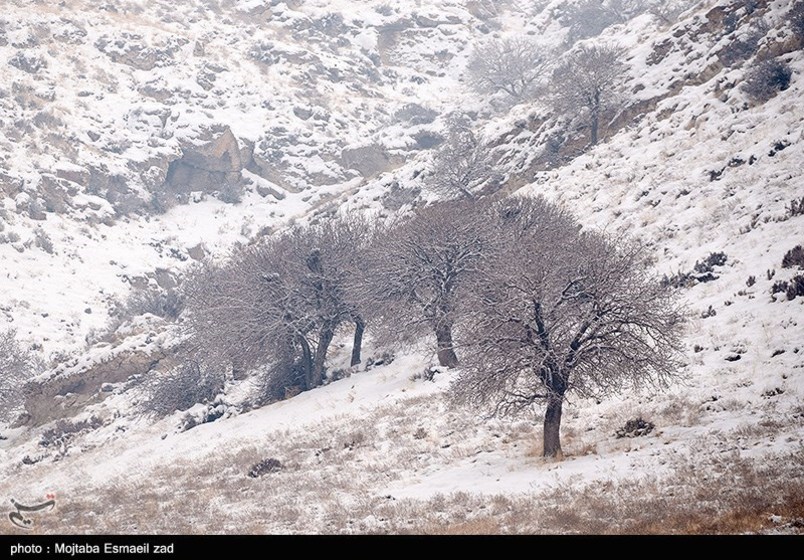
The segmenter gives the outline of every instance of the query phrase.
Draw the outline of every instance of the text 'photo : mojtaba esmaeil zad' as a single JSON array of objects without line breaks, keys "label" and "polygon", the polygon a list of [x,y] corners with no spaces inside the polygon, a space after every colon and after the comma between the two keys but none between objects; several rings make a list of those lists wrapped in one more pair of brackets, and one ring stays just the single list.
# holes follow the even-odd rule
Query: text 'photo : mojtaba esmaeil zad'
[{"label": "text 'photo : mojtaba esmaeil zad'", "polygon": [[[196,550],[215,551],[212,536],[373,535],[802,535],[804,525],[804,0],[185,0],[66,1],[7,0],[0,20],[0,256],[0,534],[17,553],[102,554],[189,554],[188,535],[206,539]],[[252,546],[232,539],[229,551]]]}]

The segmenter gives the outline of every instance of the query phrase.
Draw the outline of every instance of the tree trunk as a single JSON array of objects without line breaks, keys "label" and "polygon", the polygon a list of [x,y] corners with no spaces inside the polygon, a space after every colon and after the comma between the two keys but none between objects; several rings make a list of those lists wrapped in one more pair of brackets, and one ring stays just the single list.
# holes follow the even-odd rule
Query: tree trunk
[{"label": "tree trunk", "polygon": [[362,339],[365,328],[365,322],[359,317],[354,320],[355,324],[355,328],[353,345],[350,366],[355,366],[361,362]]},{"label": "tree trunk", "polygon": [[591,108],[592,118],[592,137],[590,143],[593,147],[597,142],[597,130],[600,123],[600,92],[595,93],[594,101]]},{"label": "tree trunk", "polygon": [[562,413],[563,395],[552,395],[548,401],[544,419],[543,446],[543,456],[547,458],[562,458],[563,454],[561,449],[560,438],[560,425]]},{"label": "tree trunk", "polygon": [[302,367],[304,375],[304,380],[305,385],[304,390],[309,390],[313,388],[313,363],[311,350],[307,340],[303,337],[299,337],[299,341],[302,348]]},{"label": "tree trunk", "polygon": [[318,345],[316,349],[312,372],[311,381],[312,384],[310,388],[314,388],[322,384],[325,362],[329,346],[334,336],[334,331],[329,328],[325,328],[320,331]]},{"label": "tree trunk", "polygon": [[440,365],[450,368],[458,366],[458,359],[454,351],[452,338],[451,325],[447,324],[436,328],[435,332],[437,340],[437,354]]}]

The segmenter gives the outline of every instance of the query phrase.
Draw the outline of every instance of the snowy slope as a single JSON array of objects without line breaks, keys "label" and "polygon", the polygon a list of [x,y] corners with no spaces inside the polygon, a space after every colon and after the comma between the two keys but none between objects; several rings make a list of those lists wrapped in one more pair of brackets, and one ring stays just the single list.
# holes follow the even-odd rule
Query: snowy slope
[{"label": "snowy slope", "polygon": [[[713,253],[725,252],[726,264],[714,267],[715,280],[678,289],[690,312],[684,381],[664,393],[568,403],[561,431],[567,457],[559,463],[541,460],[539,418],[489,419],[445,405],[451,374],[438,372],[433,383],[412,378],[434,363],[428,343],[398,354],[395,360],[270,406],[237,415],[237,400],[249,391],[248,382],[227,387],[234,415],[181,432],[182,413],[158,422],[138,414],[136,384],[121,384],[70,421],[100,420],[59,447],[40,444],[51,425],[4,430],[0,446],[0,491],[23,501],[56,491],[61,515],[36,518],[37,531],[112,532],[694,532],[800,531],[804,445],[804,299],[771,294],[771,285],[801,272],[780,267],[785,252],[804,241],[804,215],[789,216],[789,202],[804,197],[803,52],[791,42],[786,1],[759,2],[757,11],[726,0],[695,3],[670,26],[647,13],[605,29],[599,39],[626,47],[629,99],[598,145],[555,166],[541,158],[547,138],[559,128],[582,137],[540,98],[512,107],[467,91],[460,77],[471,46],[488,36],[529,35],[548,45],[562,45],[567,31],[556,18],[564,2],[504,2],[492,17],[476,2],[192,2],[180,15],[165,2],[120,2],[114,12],[93,3],[11,4],[1,56],[41,55],[49,64],[32,74],[13,67],[12,82],[57,92],[15,107],[8,96],[0,100],[3,127],[14,129],[12,117],[50,111],[63,119],[62,133],[78,142],[40,150],[46,132],[35,127],[21,142],[6,132],[4,176],[26,180],[24,189],[4,201],[6,229],[21,237],[0,247],[6,270],[2,311],[24,338],[57,359],[48,375],[65,375],[109,357],[110,346],[86,347],[84,338],[107,323],[109,310],[140,277],[154,281],[157,268],[180,272],[195,262],[189,251],[200,244],[216,259],[257,234],[334,206],[393,211],[384,198],[397,189],[433,199],[421,177],[430,153],[414,146],[417,132],[441,132],[441,116],[423,125],[407,122],[395,112],[412,102],[444,115],[453,110],[477,111],[474,122],[507,174],[507,192],[544,195],[569,207],[586,226],[629,235],[649,245],[660,276],[686,272]],[[80,188],[69,211],[35,220],[24,210],[49,174],[105,165],[146,197],[145,162],[165,163],[187,143],[201,142],[212,125],[224,125],[277,165],[282,201],[250,191],[234,206],[206,196],[158,215],[121,215],[103,198]],[[762,104],[751,100],[738,86],[764,51],[781,56],[794,70],[790,86]],[[365,177],[345,164],[343,148],[378,145],[388,153],[387,169]],[[120,349],[170,343],[174,332],[157,321],[120,330]],[[760,17],[768,25],[754,53],[724,64],[724,57]],[[641,438],[616,438],[615,431],[638,415],[656,424],[655,431]],[[281,461],[282,470],[257,478],[246,476],[251,467],[267,457]],[[202,75],[212,64],[223,67],[207,90]],[[36,244],[37,229],[53,241],[52,255]],[[737,14],[733,31],[726,28],[729,13]]]}]

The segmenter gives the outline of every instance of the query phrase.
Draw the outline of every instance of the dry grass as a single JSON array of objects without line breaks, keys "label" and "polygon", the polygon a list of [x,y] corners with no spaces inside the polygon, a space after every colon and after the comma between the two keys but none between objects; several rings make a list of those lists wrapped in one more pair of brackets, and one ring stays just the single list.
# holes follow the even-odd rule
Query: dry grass
[{"label": "dry grass", "polygon": [[[77,485],[59,493],[58,515],[37,516],[35,533],[336,533],[481,534],[512,533],[674,534],[768,532],[780,525],[771,521],[771,515],[781,516],[784,523],[804,518],[804,450],[757,459],[743,454],[740,449],[756,449],[752,444],[782,432],[783,423],[762,418],[726,433],[712,432],[677,450],[672,446],[650,446],[651,453],[662,453],[663,472],[635,470],[632,477],[581,479],[575,476],[563,479],[548,490],[521,494],[495,495],[460,492],[423,499],[397,499],[386,489],[397,481],[414,479],[461,462],[472,463],[480,450],[508,457],[546,475],[557,463],[541,459],[541,431],[534,421],[496,423],[446,408],[442,400],[430,396],[413,398],[375,409],[364,416],[337,416],[314,426],[270,432],[248,445],[217,449],[205,458],[180,458],[148,472],[135,472],[93,485]],[[624,452],[623,444],[605,436],[619,419],[613,417],[591,432],[575,419],[569,422],[562,442],[569,458],[598,452],[599,443],[607,456]],[[253,464],[270,457],[282,462],[282,470],[257,478],[246,476]],[[57,468],[70,469],[69,456]],[[421,427],[427,437],[414,437]],[[27,478],[39,470],[20,472]]]}]

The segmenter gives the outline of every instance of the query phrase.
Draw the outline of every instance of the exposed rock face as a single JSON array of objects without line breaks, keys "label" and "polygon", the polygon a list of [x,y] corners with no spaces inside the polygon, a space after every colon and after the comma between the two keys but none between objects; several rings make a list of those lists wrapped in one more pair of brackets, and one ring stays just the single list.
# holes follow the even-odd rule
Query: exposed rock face
[{"label": "exposed rock face", "polygon": [[125,351],[116,354],[106,361],[94,364],[88,368],[72,372],[68,375],[60,376],[37,383],[33,383],[26,387],[25,414],[20,423],[30,426],[39,426],[55,419],[75,416],[88,405],[99,401],[108,396],[109,390],[103,390],[104,385],[122,382],[134,375],[147,373],[157,367],[167,355],[163,350],[155,353],[135,351]]},{"label": "exposed rock face", "polygon": [[240,173],[245,167],[242,155],[246,155],[250,160],[250,153],[242,154],[237,140],[228,126],[217,139],[200,148],[185,149],[181,158],[170,163],[165,181],[165,185],[173,192],[182,193],[193,191],[216,191],[226,184],[235,184],[239,182],[241,177]]},{"label": "exposed rock face", "polygon": [[370,178],[378,175],[393,168],[393,165],[387,152],[381,147],[373,145],[356,148],[343,150],[341,157],[342,164],[345,168],[357,170],[364,177]]}]

